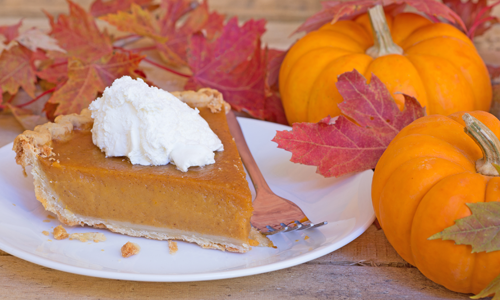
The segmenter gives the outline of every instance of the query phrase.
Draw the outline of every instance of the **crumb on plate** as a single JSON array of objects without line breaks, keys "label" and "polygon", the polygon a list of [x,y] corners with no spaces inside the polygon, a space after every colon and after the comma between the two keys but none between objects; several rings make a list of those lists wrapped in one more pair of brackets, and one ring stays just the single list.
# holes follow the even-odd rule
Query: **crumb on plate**
[{"label": "crumb on plate", "polygon": [[106,238],[104,234],[102,233],[92,232],[88,232],[86,233],[74,233],[70,235],[70,240],[77,239],[81,241],[82,242],[86,242],[90,240],[96,242],[94,243],[102,242],[106,241]]},{"label": "crumb on plate", "polygon": [[51,219],[55,219],[57,218],[51,215],[47,215],[47,218]]},{"label": "crumb on plate", "polygon": [[60,226],[55,227],[53,231],[53,235],[56,240],[62,240],[68,238],[69,235],[68,234],[64,227],[61,226],[63,225],[58,225]]},{"label": "crumb on plate", "polygon": [[50,222],[50,220],[43,220],[43,222],[47,222],[46,223]]},{"label": "crumb on plate", "polygon": [[50,233],[47,231],[42,231],[42,233],[46,236],[48,236]]},{"label": "crumb on plate", "polygon": [[140,247],[138,244],[130,242],[128,242],[122,246],[121,251],[122,257],[126,258],[139,253],[140,251]]},{"label": "crumb on plate", "polygon": [[170,241],[168,241],[169,252],[170,254],[174,254],[178,251],[178,247],[177,242],[173,241],[168,240]]},{"label": "crumb on plate", "polygon": [[309,236],[305,236],[304,239],[305,240],[309,239]]}]

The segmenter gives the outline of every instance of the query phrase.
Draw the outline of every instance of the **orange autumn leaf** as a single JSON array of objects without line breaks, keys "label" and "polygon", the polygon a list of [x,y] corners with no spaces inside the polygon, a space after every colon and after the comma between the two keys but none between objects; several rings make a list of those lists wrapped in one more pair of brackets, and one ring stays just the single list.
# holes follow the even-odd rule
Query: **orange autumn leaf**
[{"label": "orange autumn leaf", "polygon": [[154,17],[153,14],[146,10],[144,10],[138,5],[132,4],[130,13],[125,11],[120,11],[115,14],[109,14],[100,18],[103,20],[115,26],[122,31],[131,32],[142,36],[149,37],[159,42],[166,42],[168,38],[160,35],[160,26],[157,21]]},{"label": "orange autumn leaf", "polygon": [[34,62],[35,57],[36,57],[34,53],[22,45],[16,45],[8,50],[4,50],[0,55],[0,91],[7,92],[12,95],[16,94],[19,88],[21,87],[32,97],[34,97],[36,78]]},{"label": "orange autumn leaf", "polygon": [[93,17],[81,7],[75,3],[68,1],[70,11],[69,15],[60,14],[56,21],[53,16],[46,12],[46,14],[49,19],[51,30],[50,35],[57,40],[60,47],[66,50],[66,58],[74,57],[86,62],[91,62],[100,58],[112,52],[113,48],[111,38],[107,32],[101,32],[98,28]]},{"label": "orange autumn leaf", "polygon": [[106,86],[110,86],[115,79],[127,75],[137,77],[135,71],[143,57],[135,54],[115,53],[111,53],[92,63],[86,63],[80,60],[74,58],[68,60],[68,81],[52,95],[48,102],[52,104],[59,104],[55,111],[55,115],[75,113],[79,113],[83,108],[87,108],[90,103],[94,100],[99,92],[103,92]]},{"label": "orange autumn leaf", "polygon": [[152,5],[153,0],[112,0],[103,2],[102,0],[97,0],[92,3],[90,8],[90,12],[94,17],[98,17],[104,15],[114,13],[121,11],[128,11],[132,4],[136,4],[142,7],[147,7]]},{"label": "orange autumn leaf", "polygon": [[[213,39],[222,31],[224,16],[214,12],[209,13],[207,2],[198,3],[197,1],[189,0],[163,0],[161,3],[162,14],[157,21],[153,14],[137,5],[132,4],[131,12],[119,12],[116,14],[105,15],[102,19],[115,26],[120,30],[129,32],[151,38],[155,41],[155,46],[163,60],[170,64],[187,66],[187,50],[190,36],[198,32],[204,32],[209,39]],[[179,23],[182,18],[182,24]]]}]

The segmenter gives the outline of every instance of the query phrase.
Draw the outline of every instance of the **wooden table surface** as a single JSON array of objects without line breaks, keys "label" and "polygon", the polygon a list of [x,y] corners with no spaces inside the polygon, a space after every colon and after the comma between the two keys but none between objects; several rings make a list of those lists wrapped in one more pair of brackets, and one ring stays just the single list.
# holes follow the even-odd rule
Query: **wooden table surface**
[{"label": "wooden table surface", "polygon": [[[112,280],[89,277],[65,273],[30,263],[0,251],[0,299],[140,299],[144,298],[191,299],[320,299],[468,299],[469,295],[452,292],[434,283],[423,276],[418,270],[407,263],[399,256],[388,242],[382,230],[377,230],[373,224],[369,229],[353,242],[336,251],[317,259],[291,268],[264,274],[224,280],[184,283],[154,283]],[[293,40],[288,37],[298,23],[271,22],[264,40],[272,46],[286,48]],[[24,130],[12,115],[0,114],[0,147],[12,142],[17,134]],[[182,80],[165,74],[161,75],[169,77],[158,84],[167,87],[182,86]],[[37,26],[47,28],[46,19],[25,19],[25,27]],[[0,25],[13,24],[18,19],[0,17]],[[156,71],[148,69],[152,73]]]}]

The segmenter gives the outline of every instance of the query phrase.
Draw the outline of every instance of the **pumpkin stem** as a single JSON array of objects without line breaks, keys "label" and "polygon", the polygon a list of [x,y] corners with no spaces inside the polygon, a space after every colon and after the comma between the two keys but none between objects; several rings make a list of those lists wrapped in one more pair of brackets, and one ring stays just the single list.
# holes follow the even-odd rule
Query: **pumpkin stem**
[{"label": "pumpkin stem", "polygon": [[380,57],[385,55],[394,54],[403,54],[402,48],[394,43],[389,29],[383,8],[381,5],[376,5],[376,6],[368,10],[368,12],[374,36],[374,45],[366,51],[366,55],[367,54],[374,58]]},{"label": "pumpkin stem", "polygon": [[483,153],[483,157],[476,162],[476,171],[481,174],[489,176],[499,176],[500,174],[497,170],[500,166],[500,141],[492,131],[488,127],[478,120],[467,113],[462,117],[466,124],[464,131],[468,135],[477,143]]}]

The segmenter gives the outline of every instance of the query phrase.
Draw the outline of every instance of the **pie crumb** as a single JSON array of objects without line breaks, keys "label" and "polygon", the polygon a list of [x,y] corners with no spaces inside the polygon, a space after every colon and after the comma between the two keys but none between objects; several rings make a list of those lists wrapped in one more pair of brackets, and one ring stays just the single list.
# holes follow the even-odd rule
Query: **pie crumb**
[{"label": "pie crumb", "polygon": [[170,241],[168,241],[169,253],[173,255],[174,254],[178,251],[178,247],[177,242],[173,241],[168,240]]},{"label": "pie crumb", "polygon": [[50,239],[46,240],[49,242],[52,242],[52,240]]},{"label": "pie crumb", "polygon": [[89,232],[85,233],[74,233],[70,235],[70,240],[77,239],[81,241],[82,242],[86,242],[90,240],[95,242],[95,243],[99,242],[103,242],[106,241],[106,238],[104,234],[102,233],[92,232]]},{"label": "pie crumb", "polygon": [[250,246],[259,246],[260,244],[257,240],[249,239],[249,242]]},{"label": "pie crumb", "polygon": [[68,238],[69,235],[68,234],[64,227],[61,226],[63,225],[58,225],[60,226],[55,227],[53,233],[54,238],[57,240],[62,240]]},{"label": "pie crumb", "polygon": [[57,219],[55,217],[51,215],[47,215],[47,218],[52,219]]},{"label": "pie crumb", "polygon": [[13,203],[12,205],[15,206],[17,205]]},{"label": "pie crumb", "polygon": [[138,244],[130,242],[128,242],[122,246],[121,251],[122,257],[126,258],[139,253],[140,251],[140,247]]},{"label": "pie crumb", "polygon": [[309,239],[309,236],[305,236],[304,239],[305,240]]},{"label": "pie crumb", "polygon": [[42,231],[42,233],[46,236],[48,236],[50,233],[47,231]]},{"label": "pie crumb", "polygon": [[47,222],[46,223],[50,222],[50,220],[43,220],[43,222]]}]

